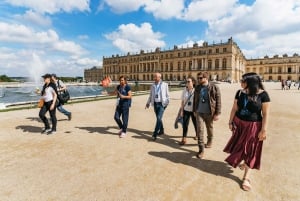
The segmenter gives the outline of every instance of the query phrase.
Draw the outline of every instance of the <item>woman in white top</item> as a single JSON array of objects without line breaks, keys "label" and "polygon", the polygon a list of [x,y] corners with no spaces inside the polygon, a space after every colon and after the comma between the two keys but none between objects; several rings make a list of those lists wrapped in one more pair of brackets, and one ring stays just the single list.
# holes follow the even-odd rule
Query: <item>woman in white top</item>
[{"label": "woman in white top", "polygon": [[[41,108],[39,114],[40,119],[43,121],[45,127],[44,128],[41,133],[46,133],[47,135],[56,133],[57,120],[56,117],[56,109],[57,91],[56,86],[55,84],[51,82],[51,74],[44,74],[46,75],[42,76],[44,79],[44,85],[41,93],[42,97],[44,100],[44,104]],[[51,129],[48,120],[45,115],[47,112],[48,111],[49,111],[51,119],[52,124],[52,128]]]},{"label": "woman in white top", "polygon": [[186,81],[186,86],[184,89],[182,93],[181,102],[181,117],[183,117],[183,132],[182,141],[178,144],[183,145],[187,144],[186,143],[186,139],[188,130],[189,122],[189,121],[191,117],[194,127],[196,133],[197,128],[196,119],[195,115],[194,117],[193,109],[194,89],[194,88],[196,81],[193,77],[188,77]]}]

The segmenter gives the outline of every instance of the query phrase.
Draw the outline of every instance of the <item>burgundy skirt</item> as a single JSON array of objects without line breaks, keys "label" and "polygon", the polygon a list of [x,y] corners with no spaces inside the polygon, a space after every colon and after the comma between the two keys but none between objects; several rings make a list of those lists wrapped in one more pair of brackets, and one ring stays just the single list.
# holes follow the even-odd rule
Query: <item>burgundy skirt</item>
[{"label": "burgundy skirt", "polygon": [[225,160],[230,165],[235,168],[244,160],[247,166],[253,169],[260,169],[260,165],[262,152],[263,141],[259,141],[258,136],[262,126],[262,122],[254,122],[246,121],[242,120],[235,116],[233,121],[236,127],[233,132],[231,137],[228,142],[223,151],[230,154]]}]

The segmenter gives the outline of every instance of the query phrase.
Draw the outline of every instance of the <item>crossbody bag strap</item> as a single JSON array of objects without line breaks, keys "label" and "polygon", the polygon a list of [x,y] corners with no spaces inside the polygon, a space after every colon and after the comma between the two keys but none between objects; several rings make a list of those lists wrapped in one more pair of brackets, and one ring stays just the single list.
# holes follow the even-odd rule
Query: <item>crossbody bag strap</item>
[{"label": "crossbody bag strap", "polygon": [[183,108],[184,108],[186,104],[187,104],[191,97],[194,93],[194,89],[195,91],[194,87],[193,90],[191,94],[190,94],[188,98],[184,104]]}]

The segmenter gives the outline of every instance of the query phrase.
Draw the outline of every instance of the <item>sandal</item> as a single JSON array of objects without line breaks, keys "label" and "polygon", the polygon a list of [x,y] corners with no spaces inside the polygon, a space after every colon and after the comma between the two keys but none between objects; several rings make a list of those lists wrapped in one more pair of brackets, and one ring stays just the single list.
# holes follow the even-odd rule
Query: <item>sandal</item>
[{"label": "sandal", "polygon": [[240,164],[238,166],[240,170],[244,170],[246,166],[246,164],[244,163]]},{"label": "sandal", "polygon": [[187,141],[183,140],[178,144],[181,145],[185,145],[187,143],[185,142]]},{"label": "sandal", "polygon": [[250,180],[247,178],[243,178],[242,189],[245,191],[250,191],[252,187],[251,188]]}]

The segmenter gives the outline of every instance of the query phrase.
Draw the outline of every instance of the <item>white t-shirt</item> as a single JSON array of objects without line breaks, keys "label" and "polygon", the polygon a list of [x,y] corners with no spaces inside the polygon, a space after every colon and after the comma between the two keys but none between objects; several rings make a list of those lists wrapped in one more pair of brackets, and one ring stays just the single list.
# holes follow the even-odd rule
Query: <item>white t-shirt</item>
[{"label": "white t-shirt", "polygon": [[53,93],[55,93],[55,91],[52,87],[48,86],[45,90],[45,94],[44,94],[43,98],[45,102],[48,102],[53,100]]},{"label": "white t-shirt", "polygon": [[186,111],[192,112],[193,110],[193,106],[194,92],[194,88],[189,92],[187,88],[185,87],[182,93],[181,101],[182,99],[185,105],[184,108],[185,112]]}]

